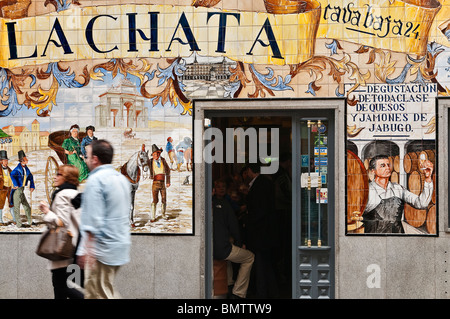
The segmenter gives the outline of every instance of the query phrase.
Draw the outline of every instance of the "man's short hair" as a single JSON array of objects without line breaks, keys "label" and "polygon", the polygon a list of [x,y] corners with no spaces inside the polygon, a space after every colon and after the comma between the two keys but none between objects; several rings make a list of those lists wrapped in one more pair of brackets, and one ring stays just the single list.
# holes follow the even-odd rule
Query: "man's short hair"
[{"label": "man's short hair", "polygon": [[369,170],[373,170],[376,169],[376,164],[377,160],[382,159],[389,159],[389,156],[385,155],[378,155],[374,157],[370,160],[369,165]]},{"label": "man's short hair", "polygon": [[102,164],[111,164],[113,159],[114,151],[113,147],[109,141],[102,139],[98,140],[96,140],[92,141],[90,145],[92,150],[92,156],[97,156],[97,157]]}]

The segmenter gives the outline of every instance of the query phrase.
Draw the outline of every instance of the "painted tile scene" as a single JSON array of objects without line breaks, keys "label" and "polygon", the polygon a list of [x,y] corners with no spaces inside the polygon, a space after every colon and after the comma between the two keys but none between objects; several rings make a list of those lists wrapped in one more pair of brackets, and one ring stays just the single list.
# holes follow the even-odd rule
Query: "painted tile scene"
[{"label": "painted tile scene", "polygon": [[[0,157],[3,166],[0,195],[0,232],[41,232],[45,227],[38,207],[40,200],[48,201],[53,190],[52,177],[57,167],[69,161],[84,168],[84,140],[86,136],[110,140],[115,150],[113,166],[128,178],[133,187],[134,204],[130,211],[130,229],[133,234],[194,234],[193,177],[193,99],[327,98],[334,97],[347,98],[346,115],[347,134],[345,138],[346,150],[346,233],[360,235],[393,234],[433,236],[437,234],[437,124],[436,97],[450,95],[450,0],[358,0],[250,0],[246,1],[226,0],[135,0],[125,2],[117,0],[0,0],[0,7],[0,143]],[[170,185],[167,189],[166,206],[154,205],[149,167],[152,151],[160,149],[170,172]],[[9,178],[22,157],[27,157],[30,181],[25,186],[19,203],[10,203],[15,178]],[[87,171],[81,177],[81,191],[88,175]]]}]

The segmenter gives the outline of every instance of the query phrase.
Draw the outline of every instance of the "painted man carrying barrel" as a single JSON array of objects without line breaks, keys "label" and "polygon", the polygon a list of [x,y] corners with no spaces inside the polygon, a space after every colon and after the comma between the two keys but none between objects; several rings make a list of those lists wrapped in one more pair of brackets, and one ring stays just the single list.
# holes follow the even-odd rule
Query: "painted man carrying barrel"
[{"label": "painted man carrying barrel", "polygon": [[390,178],[392,170],[389,157],[384,155],[379,155],[372,158],[369,164],[369,169],[373,172],[374,176],[373,180],[369,183],[369,195],[367,204],[364,212],[362,218],[365,233],[404,233],[404,229],[402,225],[402,220],[405,202],[406,203],[417,209],[426,209],[431,200],[434,186],[432,181],[433,165],[432,161],[426,160],[421,163],[424,174],[425,180],[422,192],[418,195],[409,191],[399,184],[390,182]]}]

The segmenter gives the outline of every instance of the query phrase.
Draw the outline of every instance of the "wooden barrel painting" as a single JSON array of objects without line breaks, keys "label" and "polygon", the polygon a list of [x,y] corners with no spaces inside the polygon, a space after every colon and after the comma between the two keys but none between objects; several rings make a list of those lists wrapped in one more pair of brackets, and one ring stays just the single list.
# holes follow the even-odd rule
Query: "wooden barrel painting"
[{"label": "wooden barrel painting", "polygon": [[426,219],[426,228],[429,234],[436,234],[436,207],[435,205],[431,205],[428,210],[427,216]]},{"label": "wooden barrel painting", "polygon": [[423,188],[424,179],[424,175],[417,171],[415,171],[410,174],[409,173],[408,182],[408,187],[409,191],[417,195],[419,195],[421,192]]},{"label": "wooden barrel painting", "polygon": [[419,161],[418,154],[415,152],[410,152],[405,155],[403,163],[405,172],[408,173],[410,173],[417,170]]},{"label": "wooden barrel painting", "polygon": [[391,175],[390,180],[392,183],[397,183],[398,185],[399,181],[399,173],[395,171],[392,171]]},{"label": "wooden barrel painting", "polygon": [[399,155],[395,155],[397,156],[394,156],[394,161],[393,170],[398,173],[400,172],[400,159]]},{"label": "wooden barrel painting", "polygon": [[364,166],[366,170],[369,170],[369,164],[371,159],[370,158],[366,158],[364,161]]},{"label": "wooden barrel painting", "polygon": [[394,169],[394,156],[389,156],[389,162],[391,170],[392,172]]},{"label": "wooden barrel painting", "polygon": [[370,165],[371,158],[366,158],[364,161],[364,166],[367,172],[369,181],[373,180],[374,176],[374,174],[372,170],[369,170],[369,163]]},{"label": "wooden barrel painting", "polygon": [[419,210],[414,208],[408,204],[404,204],[404,216],[407,223],[416,228],[421,226],[424,224],[427,217],[427,210]]},{"label": "wooden barrel painting", "polygon": [[436,187],[437,189],[436,184],[436,175],[434,172],[432,176],[433,187],[433,191],[431,201],[434,204],[436,204]]},{"label": "wooden barrel painting", "polygon": [[367,171],[362,161],[358,157],[357,155],[350,151],[347,151],[347,231],[357,231],[363,224],[359,221],[355,220],[355,217],[361,217],[362,213],[363,213],[367,203],[369,193],[369,189],[368,187],[369,183]]}]

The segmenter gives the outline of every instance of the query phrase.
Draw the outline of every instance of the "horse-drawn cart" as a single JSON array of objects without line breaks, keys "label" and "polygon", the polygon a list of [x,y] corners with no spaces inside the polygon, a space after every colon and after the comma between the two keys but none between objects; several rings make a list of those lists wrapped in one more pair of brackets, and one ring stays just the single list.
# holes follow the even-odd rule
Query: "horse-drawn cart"
[{"label": "horse-drawn cart", "polygon": [[[136,151],[129,159],[128,161],[118,168],[118,171],[126,177],[131,184],[131,204],[129,216],[130,218],[130,223],[134,228],[134,207],[135,195],[138,188],[141,177],[144,181],[149,175],[149,156],[144,144],[143,144],[140,150]],[[70,137],[70,132],[66,130],[62,130],[54,132],[49,135],[49,140],[48,145],[56,154],[62,164],[62,165],[67,164],[67,157],[64,149],[62,146],[64,140]],[[51,197],[55,187],[53,184],[53,176],[57,173],[59,166],[57,159],[53,156],[48,156],[45,171],[45,189],[48,202],[51,202]],[[87,133],[79,132],[78,138],[81,140],[86,136]]]},{"label": "horse-drawn cart", "polygon": [[[48,146],[56,153],[59,159],[63,165],[67,163],[67,157],[64,150],[62,146],[64,140],[70,137],[70,132],[67,130],[62,130],[51,133],[49,136]],[[53,176],[57,173],[59,166],[58,162],[54,156],[48,156],[45,171],[45,186],[46,194],[48,202],[52,201],[51,200],[51,196],[55,188],[53,184]],[[87,134],[79,131],[79,139],[82,140]]]}]

